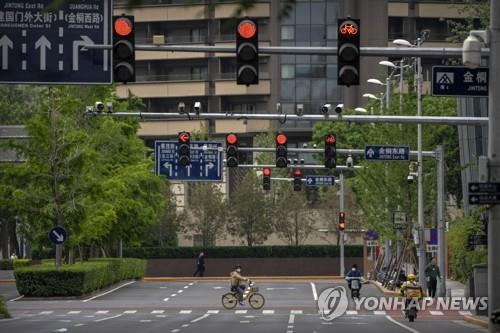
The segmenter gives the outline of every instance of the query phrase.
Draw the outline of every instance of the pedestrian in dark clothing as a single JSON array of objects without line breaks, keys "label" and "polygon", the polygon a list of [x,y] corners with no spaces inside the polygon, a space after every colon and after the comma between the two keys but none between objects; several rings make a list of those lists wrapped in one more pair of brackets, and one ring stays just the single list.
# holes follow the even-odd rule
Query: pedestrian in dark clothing
[{"label": "pedestrian in dark clothing", "polygon": [[204,277],[205,265],[204,252],[200,252],[200,253],[197,259],[197,263],[196,264],[197,268],[193,275],[194,276],[196,276],[198,273],[200,277]]},{"label": "pedestrian in dark clothing", "polygon": [[436,259],[432,257],[431,263],[426,267],[425,272],[426,279],[428,292],[428,296],[434,298],[435,298],[436,294],[437,284],[437,278],[441,279],[441,273],[439,268],[436,264]]}]

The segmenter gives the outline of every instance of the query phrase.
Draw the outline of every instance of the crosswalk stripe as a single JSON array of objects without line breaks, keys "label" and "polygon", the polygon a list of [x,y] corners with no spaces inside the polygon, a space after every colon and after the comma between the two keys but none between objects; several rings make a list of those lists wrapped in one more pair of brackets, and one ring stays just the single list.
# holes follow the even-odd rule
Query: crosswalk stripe
[{"label": "crosswalk stripe", "polygon": [[237,310],[236,309],[235,314],[246,314],[247,312],[247,310]]},{"label": "crosswalk stripe", "polygon": [[349,315],[357,315],[358,313],[358,311],[353,310],[350,310],[346,311],[346,314]]},{"label": "crosswalk stripe", "polygon": [[386,311],[374,311],[374,315],[386,315]]},{"label": "crosswalk stripe", "polygon": [[469,311],[458,311],[459,314],[463,316],[467,315],[471,315],[473,314]]},{"label": "crosswalk stripe", "polygon": [[291,310],[290,313],[293,314],[303,314],[303,310]]},{"label": "crosswalk stripe", "polygon": [[133,314],[137,313],[137,310],[127,310],[122,313],[126,314]]},{"label": "crosswalk stripe", "polygon": [[70,311],[66,314],[77,314],[81,313],[81,311]]},{"label": "crosswalk stripe", "polygon": [[192,312],[192,310],[182,310],[178,313],[181,314],[191,314]]},{"label": "crosswalk stripe", "polygon": [[164,312],[164,310],[154,310],[150,313],[153,314],[163,314]]},{"label": "crosswalk stripe", "polygon": [[440,316],[444,315],[444,313],[440,311],[429,311],[430,314],[436,316]]},{"label": "crosswalk stripe", "polygon": [[53,313],[55,311],[42,311],[38,314],[44,315],[48,315]]},{"label": "crosswalk stripe", "polygon": [[208,310],[207,313],[210,314],[218,314],[220,310]]},{"label": "crosswalk stripe", "polygon": [[274,314],[275,312],[275,310],[263,310],[263,312],[261,313],[266,314]]},{"label": "crosswalk stripe", "polygon": [[99,310],[101,311],[96,311],[96,314],[106,314],[110,311],[108,310]]}]

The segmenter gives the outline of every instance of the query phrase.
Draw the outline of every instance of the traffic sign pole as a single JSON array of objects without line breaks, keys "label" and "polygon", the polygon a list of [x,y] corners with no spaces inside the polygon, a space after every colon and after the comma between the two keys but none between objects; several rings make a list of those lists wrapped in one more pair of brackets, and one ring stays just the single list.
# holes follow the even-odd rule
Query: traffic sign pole
[{"label": "traffic sign pole", "polygon": [[[344,231],[339,231],[339,235],[340,239],[339,241],[340,249],[340,276],[344,276],[345,272],[344,255]],[[344,212],[344,181],[344,176],[342,172],[341,171],[339,181],[340,179],[340,199],[339,206],[340,212]]]},{"label": "traffic sign pole", "polygon": [[436,150],[437,168],[437,207],[438,241],[438,246],[439,244],[437,259],[442,277],[440,281],[439,290],[439,296],[443,297],[446,296],[446,280],[447,276],[446,263],[445,240],[445,206],[444,208],[445,203],[444,199],[445,195],[444,190],[445,186],[444,181],[444,175],[445,171],[444,166],[444,151],[443,146],[438,146]]}]

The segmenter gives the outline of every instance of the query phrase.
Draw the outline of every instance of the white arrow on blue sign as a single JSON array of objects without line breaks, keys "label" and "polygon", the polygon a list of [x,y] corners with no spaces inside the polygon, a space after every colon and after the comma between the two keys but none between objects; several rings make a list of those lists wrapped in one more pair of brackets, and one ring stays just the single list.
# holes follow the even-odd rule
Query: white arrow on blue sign
[{"label": "white arrow on blue sign", "polygon": [[409,146],[398,146],[376,145],[365,145],[365,160],[388,161],[408,161],[410,156],[410,151]]},{"label": "white arrow on blue sign", "polygon": [[56,226],[51,229],[48,236],[51,242],[56,245],[62,244],[67,238],[67,234],[65,229],[61,226]]}]

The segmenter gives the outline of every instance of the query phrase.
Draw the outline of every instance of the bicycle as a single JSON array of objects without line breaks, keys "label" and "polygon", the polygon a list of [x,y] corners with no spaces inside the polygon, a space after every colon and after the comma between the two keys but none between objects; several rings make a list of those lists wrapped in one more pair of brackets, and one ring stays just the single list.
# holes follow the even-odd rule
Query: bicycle
[{"label": "bicycle", "polygon": [[[249,305],[254,309],[259,309],[263,307],[265,303],[265,299],[263,295],[258,292],[259,290],[252,281],[249,281],[248,287],[244,290],[242,301],[248,300]],[[230,292],[223,295],[221,301],[222,299],[222,304],[225,309],[234,309],[239,302],[238,298],[239,296],[238,292]]]}]

